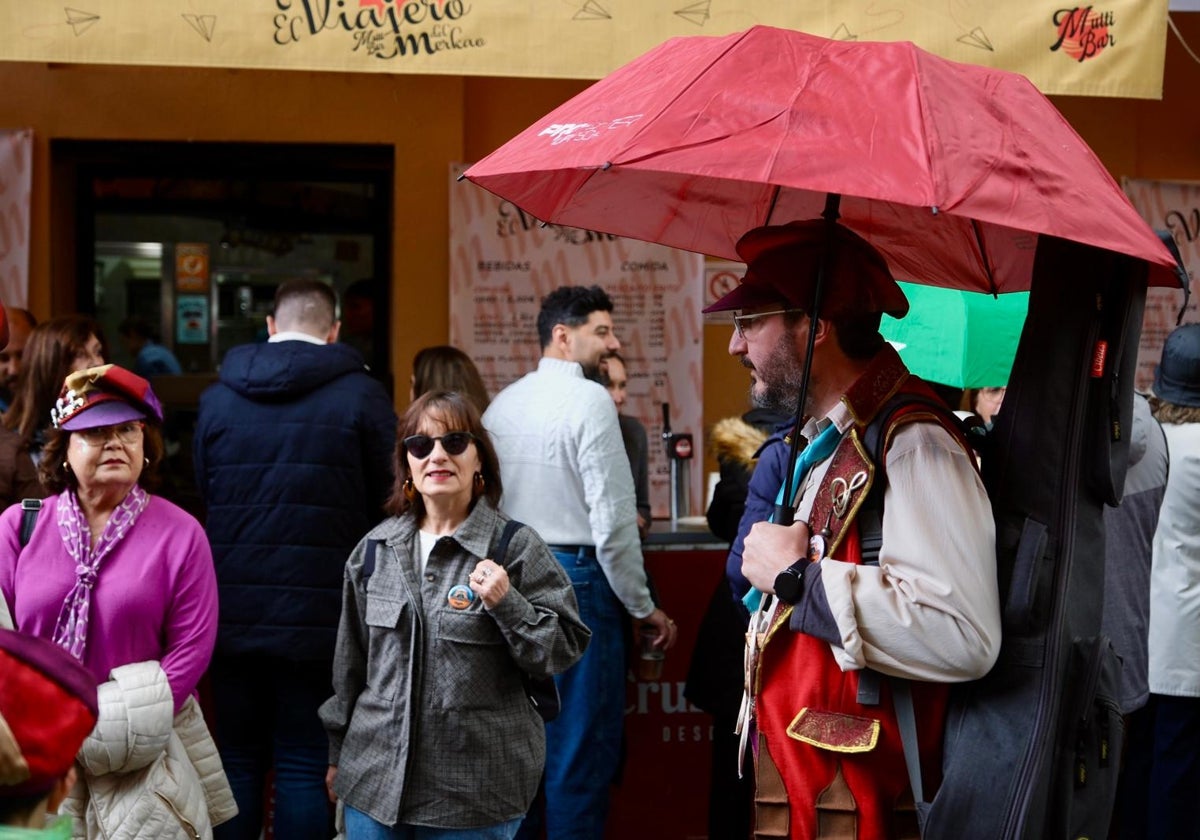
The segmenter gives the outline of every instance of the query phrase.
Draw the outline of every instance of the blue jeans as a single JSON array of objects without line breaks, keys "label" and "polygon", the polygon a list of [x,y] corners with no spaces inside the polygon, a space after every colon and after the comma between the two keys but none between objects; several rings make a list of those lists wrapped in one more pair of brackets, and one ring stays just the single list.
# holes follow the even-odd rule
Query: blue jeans
[{"label": "blue jeans", "polygon": [[522,820],[518,819],[492,826],[468,829],[457,829],[402,825],[390,827],[376,821],[369,816],[349,806],[344,804],[344,817],[347,840],[512,840]]},{"label": "blue jeans", "polygon": [[[621,627],[627,616],[591,551],[574,554],[554,552],[573,583],[581,618],[593,633],[582,659],[556,679],[562,702],[560,717],[546,725],[547,759],[545,774],[545,824],[547,840],[570,838],[603,840],[610,793],[619,765],[624,716],[625,651]],[[541,816],[532,810],[521,831],[522,838],[536,836]]]},{"label": "blue jeans", "polygon": [[265,656],[227,656],[214,658],[209,672],[213,691],[215,732],[221,759],[240,812],[236,818],[214,829],[214,840],[258,840],[264,821],[264,790],[267,773],[275,767],[274,837],[292,840],[326,840],[332,836],[332,813],[323,782],[328,765],[328,739],[316,712],[319,705],[332,695],[330,663],[296,663]]}]

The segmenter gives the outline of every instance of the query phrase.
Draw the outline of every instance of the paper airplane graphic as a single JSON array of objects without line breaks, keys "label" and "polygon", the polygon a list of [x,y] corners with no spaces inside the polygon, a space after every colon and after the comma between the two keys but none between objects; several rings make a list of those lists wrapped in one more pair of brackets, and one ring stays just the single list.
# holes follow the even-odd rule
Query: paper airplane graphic
[{"label": "paper airplane graphic", "polygon": [[691,22],[698,26],[703,26],[705,22],[710,16],[711,0],[704,0],[675,11],[674,14]]},{"label": "paper airplane graphic", "polygon": [[208,15],[182,14],[182,17],[191,27],[207,41],[211,42],[215,27],[216,15]]},{"label": "paper airplane graphic", "polygon": [[957,38],[957,42],[967,45],[994,52],[994,48],[981,27],[975,27],[975,28]]},{"label": "paper airplane graphic", "polygon": [[81,35],[95,23],[100,20],[100,16],[96,14],[75,9],[68,7],[64,7],[68,24],[72,27],[74,33],[77,37]]},{"label": "paper airplane graphic", "polygon": [[852,34],[845,23],[840,23],[830,37],[834,40],[847,41],[857,41],[859,36]]},{"label": "paper airplane graphic", "polygon": [[611,14],[594,0],[589,0],[577,11],[573,17],[576,20],[588,20],[611,19]]}]

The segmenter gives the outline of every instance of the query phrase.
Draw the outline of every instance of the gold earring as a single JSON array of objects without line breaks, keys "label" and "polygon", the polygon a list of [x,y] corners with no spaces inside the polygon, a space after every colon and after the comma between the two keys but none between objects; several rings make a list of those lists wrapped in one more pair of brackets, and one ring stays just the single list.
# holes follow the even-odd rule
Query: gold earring
[{"label": "gold earring", "polygon": [[476,496],[481,495],[486,487],[486,480],[480,472],[475,472],[473,476],[473,489]]},{"label": "gold earring", "polygon": [[417,493],[412,478],[410,477],[405,480],[403,487],[403,493],[407,500],[411,502],[416,499]]}]

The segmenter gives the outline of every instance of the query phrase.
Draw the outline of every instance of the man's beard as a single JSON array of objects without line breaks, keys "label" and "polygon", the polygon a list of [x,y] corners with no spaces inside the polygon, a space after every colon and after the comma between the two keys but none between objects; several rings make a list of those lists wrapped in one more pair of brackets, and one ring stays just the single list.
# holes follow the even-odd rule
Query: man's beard
[{"label": "man's beard", "polygon": [[599,361],[592,363],[581,363],[584,377],[597,383],[603,384]]},{"label": "man's beard", "polygon": [[[754,367],[754,375],[761,387],[758,391],[751,385],[751,402],[755,407],[785,414],[795,414],[803,378],[803,362],[795,346],[795,340],[791,331],[783,331],[769,356],[758,366]],[[748,360],[743,356],[743,364],[749,366]]]}]

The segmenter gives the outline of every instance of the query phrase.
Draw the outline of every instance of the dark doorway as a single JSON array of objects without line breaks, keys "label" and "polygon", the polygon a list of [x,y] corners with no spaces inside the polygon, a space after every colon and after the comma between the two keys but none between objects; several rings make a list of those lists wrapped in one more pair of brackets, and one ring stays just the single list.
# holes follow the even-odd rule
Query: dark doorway
[{"label": "dark doorway", "polygon": [[[51,143],[54,194],[53,221],[63,243],[54,286],[55,313],[75,310],[95,315],[104,329],[108,361],[135,368],[134,348],[122,342],[117,326],[138,318],[179,362],[180,374],[155,376],[151,382],[165,406],[173,490],[166,493],[193,510],[190,447],[199,393],[216,378],[222,358],[231,346],[264,339],[277,284],[292,277],[311,277],[331,284],[343,302],[341,340],[358,347],[374,374],[393,391],[389,346],[393,155],[392,146],[345,145],[84,141],[59,140]],[[63,266],[74,267],[73,276],[65,277]]]},{"label": "dark doorway", "polygon": [[327,281],[355,307],[343,329],[344,339],[361,349],[373,371],[391,387],[389,333],[393,151],[390,146],[53,141],[51,151],[59,195],[70,205],[74,233],[75,309],[95,314],[105,328],[113,361],[129,362],[115,338],[117,324],[130,315],[149,320],[164,344],[177,355],[186,373],[211,375],[230,346],[260,337],[275,286],[288,277],[307,276]]}]

